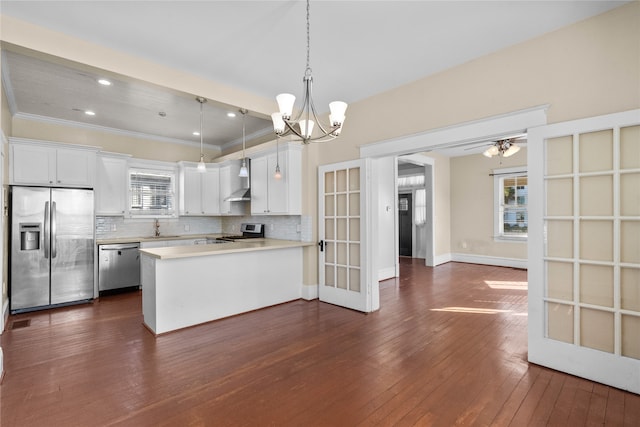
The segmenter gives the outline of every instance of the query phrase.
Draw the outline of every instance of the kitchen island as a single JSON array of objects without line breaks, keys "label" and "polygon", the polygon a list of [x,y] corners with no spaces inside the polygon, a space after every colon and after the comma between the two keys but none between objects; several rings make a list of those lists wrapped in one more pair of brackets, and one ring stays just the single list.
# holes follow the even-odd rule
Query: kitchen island
[{"label": "kitchen island", "polygon": [[140,250],[141,260],[141,275],[144,325],[156,335],[230,316],[298,299],[302,296],[302,249],[314,243],[273,239],[248,239],[229,243],[170,247]]}]

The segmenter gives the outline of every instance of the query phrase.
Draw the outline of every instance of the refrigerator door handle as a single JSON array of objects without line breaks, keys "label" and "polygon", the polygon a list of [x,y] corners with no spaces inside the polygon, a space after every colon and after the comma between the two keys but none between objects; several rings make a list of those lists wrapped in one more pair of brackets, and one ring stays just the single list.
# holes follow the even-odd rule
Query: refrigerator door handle
[{"label": "refrigerator door handle", "polygon": [[52,202],[51,217],[51,258],[56,258],[57,254],[57,217],[56,202],[54,201]]},{"label": "refrigerator door handle", "polygon": [[49,258],[50,247],[49,246],[50,241],[49,228],[49,202],[45,202],[44,215],[44,234],[43,238],[44,242],[44,254],[45,258]]}]

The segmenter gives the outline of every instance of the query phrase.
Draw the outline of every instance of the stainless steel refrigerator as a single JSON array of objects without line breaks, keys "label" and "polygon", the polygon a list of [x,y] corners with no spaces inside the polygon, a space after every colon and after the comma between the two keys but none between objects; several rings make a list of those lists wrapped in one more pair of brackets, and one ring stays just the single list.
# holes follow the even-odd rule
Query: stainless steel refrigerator
[{"label": "stainless steel refrigerator", "polygon": [[94,297],[94,197],[93,190],[57,188],[21,187],[13,186],[11,190],[11,227],[10,306],[12,312],[27,311],[88,300]]}]

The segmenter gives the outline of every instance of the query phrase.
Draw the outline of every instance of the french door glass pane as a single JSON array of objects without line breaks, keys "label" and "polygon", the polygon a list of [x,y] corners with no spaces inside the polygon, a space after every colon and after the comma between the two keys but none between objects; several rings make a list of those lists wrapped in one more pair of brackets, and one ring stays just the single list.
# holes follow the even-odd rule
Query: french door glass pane
[{"label": "french door glass pane", "polygon": [[547,283],[547,297],[550,298],[569,301],[573,301],[573,263],[546,261]]},{"label": "french door glass pane", "polygon": [[614,352],[614,315],[610,312],[603,311],[586,308],[582,308],[580,315],[580,333],[582,346],[612,353]]},{"label": "french door glass pane", "polygon": [[580,267],[580,301],[589,304],[609,307],[613,307],[614,298],[613,289],[613,267],[609,266],[582,264]]},{"label": "french door glass pane", "polygon": [[570,343],[574,342],[574,323],[573,305],[561,304],[548,302],[546,305],[547,309],[548,333],[549,338]]},{"label": "french door glass pane", "polygon": [[587,133],[579,135],[579,172],[585,172],[609,171],[613,169],[613,131],[609,129],[597,132]]}]

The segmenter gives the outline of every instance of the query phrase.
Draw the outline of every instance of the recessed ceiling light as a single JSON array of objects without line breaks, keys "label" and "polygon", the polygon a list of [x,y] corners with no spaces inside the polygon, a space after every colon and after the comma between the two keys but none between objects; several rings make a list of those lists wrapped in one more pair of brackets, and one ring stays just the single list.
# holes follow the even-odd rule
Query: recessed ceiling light
[{"label": "recessed ceiling light", "polygon": [[227,115],[227,117],[233,118],[236,117],[236,114],[232,112],[228,112]]},{"label": "recessed ceiling light", "polygon": [[108,80],[104,79],[100,79],[99,78],[98,83],[105,86],[110,86],[112,83]]},{"label": "recessed ceiling light", "polygon": [[192,134],[195,136],[199,136],[200,134],[200,132],[196,131],[195,130]]},{"label": "recessed ceiling light", "polygon": [[96,113],[92,111],[88,110],[87,111],[86,109],[85,114],[91,116],[95,116]]}]

